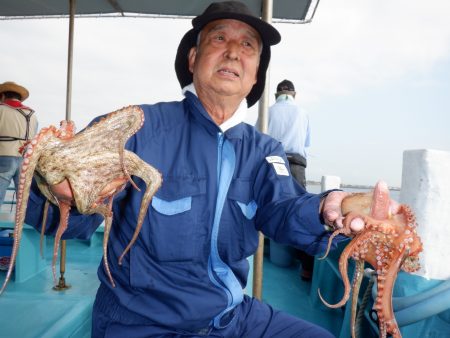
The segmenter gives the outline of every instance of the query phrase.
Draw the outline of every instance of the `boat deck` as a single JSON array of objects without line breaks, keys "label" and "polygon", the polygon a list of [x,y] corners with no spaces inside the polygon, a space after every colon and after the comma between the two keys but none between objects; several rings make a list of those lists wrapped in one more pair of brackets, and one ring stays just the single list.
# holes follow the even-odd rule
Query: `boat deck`
[{"label": "boat deck", "polygon": [[[39,232],[27,226],[23,233],[17,264],[12,278],[5,291],[0,297],[0,337],[10,338],[75,337],[90,337],[92,304],[99,284],[97,277],[97,269],[102,257],[102,248],[103,234],[101,230],[95,233],[90,241],[74,240],[67,240],[65,279],[70,288],[63,291],[53,291],[53,279],[51,265],[53,242],[52,238],[46,238],[44,259],[39,256]],[[331,309],[325,307],[316,295],[319,287],[324,298],[331,303],[337,303],[343,295],[342,281],[338,278],[337,265],[338,250],[330,253],[328,260],[316,262],[312,282],[301,281],[299,274],[300,270],[299,261],[295,260],[289,267],[282,267],[271,262],[266,247],[265,252],[263,274],[263,300],[276,308],[317,324],[327,329],[337,337],[344,338],[350,337],[349,326],[349,313],[348,304],[345,308]],[[433,321],[433,337],[449,337],[450,329],[449,319],[442,317],[439,322]],[[361,337],[370,338],[378,336],[374,324],[369,320],[367,310],[361,328]],[[12,228],[12,214],[2,212],[0,216],[0,228]],[[431,332],[426,326],[418,325],[422,333]],[[0,270],[0,284],[4,280],[6,272]],[[408,337],[423,337],[424,335],[408,335]],[[366,287],[363,283],[362,290]]]},{"label": "boat deck", "polygon": [[[99,282],[96,273],[102,257],[102,231],[97,232],[90,241],[74,240],[67,240],[65,279],[70,288],[63,291],[54,291],[53,286],[53,278],[51,264],[53,245],[53,238],[46,238],[44,259],[39,258],[39,233],[30,227],[24,230],[21,244],[19,261],[18,265],[29,265],[31,259],[37,268],[28,269],[18,266],[4,293],[0,297],[0,333],[0,337],[40,337],[89,337],[91,325],[91,308]],[[295,261],[290,267],[281,267],[272,263],[265,254],[263,276],[263,300],[274,307],[318,324],[338,335],[341,326],[343,314],[342,310],[331,310],[312,304],[310,294],[312,282],[302,281],[299,276],[299,262]],[[2,213],[0,219],[0,228],[12,228],[12,216]],[[4,281],[7,271],[0,271],[0,284]]]},{"label": "boat deck", "polygon": [[344,309],[328,309],[322,304],[317,303],[317,290],[312,290],[313,285],[312,281],[303,281],[300,277],[300,262],[294,261],[293,265],[289,267],[281,267],[273,264],[267,256],[264,258],[263,279],[263,293],[262,297],[263,301],[270,304],[275,308],[314,323],[327,329],[338,337],[343,323],[344,313]]}]

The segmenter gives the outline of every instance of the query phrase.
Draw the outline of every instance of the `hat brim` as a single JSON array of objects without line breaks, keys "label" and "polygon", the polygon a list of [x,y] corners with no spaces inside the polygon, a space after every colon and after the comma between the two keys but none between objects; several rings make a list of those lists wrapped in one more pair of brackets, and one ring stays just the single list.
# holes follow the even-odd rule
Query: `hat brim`
[{"label": "hat brim", "polygon": [[5,82],[7,83],[0,84],[0,94],[6,92],[13,92],[19,94],[21,97],[21,101],[25,100],[29,97],[29,93],[27,89],[15,83],[11,82]]},{"label": "hat brim", "polygon": [[215,20],[224,19],[233,19],[244,22],[251,26],[258,31],[264,44],[271,45],[275,45],[281,41],[281,37],[279,33],[273,26],[266,22],[256,17],[249,15],[240,13],[228,12],[215,12],[217,13],[204,14],[194,18],[192,21],[193,26],[198,32],[208,23]]}]

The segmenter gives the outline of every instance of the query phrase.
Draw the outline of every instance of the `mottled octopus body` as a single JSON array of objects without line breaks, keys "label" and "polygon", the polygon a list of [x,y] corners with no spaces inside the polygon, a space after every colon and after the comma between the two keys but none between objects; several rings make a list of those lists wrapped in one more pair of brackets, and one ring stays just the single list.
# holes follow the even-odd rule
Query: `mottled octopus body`
[{"label": "mottled octopus body", "polygon": [[[114,283],[107,261],[107,244],[112,221],[112,203],[114,195],[121,191],[129,181],[137,188],[130,175],[141,178],[146,183],[146,189],[143,195],[135,233],[119,259],[119,264],[137,238],[152,197],[161,184],[161,176],[157,170],[145,162],[132,152],[124,149],[125,142],[142,127],[145,115],[139,106],[130,106],[109,114],[79,133],[75,135],[73,122],[62,121],[60,129],[54,127],[44,128],[24,147],[23,154],[24,159],[21,169],[19,190],[17,199],[13,247],[8,271],[0,293],[3,292],[10,278],[17,255],[23,227],[32,179],[35,176],[39,189],[48,200],[60,208],[60,223],[56,233],[52,263],[54,279],[56,284],[56,262],[60,240],[68,225],[69,211],[74,205],[81,214],[101,214],[105,219],[104,241],[103,248],[105,268],[113,287]],[[67,183],[73,196],[71,201],[56,198],[50,187]],[[45,217],[44,215],[43,232],[45,227]]]},{"label": "mottled octopus body", "polygon": [[[363,275],[364,263],[368,263],[376,270],[377,286],[377,297],[374,304],[379,323],[379,336],[384,338],[387,334],[391,334],[393,338],[400,338],[401,334],[395,319],[392,307],[392,292],[399,269],[409,272],[419,270],[418,254],[422,251],[422,243],[416,231],[415,215],[407,205],[401,205],[398,213],[394,215],[390,214],[389,192],[387,186],[384,182],[379,182],[372,193],[355,193],[345,198],[342,203],[342,212],[345,217],[344,228],[336,230],[330,238],[330,242],[338,234],[343,234],[353,238],[343,251],[339,260],[339,268],[344,284],[344,295],[339,303],[333,305],[329,304],[319,295],[324,304],[329,307],[336,308],[345,305],[352,290],[352,312],[351,327],[352,337],[355,338],[355,323],[358,295]],[[363,231],[355,234],[350,231],[350,221],[356,217],[362,217],[366,225]],[[356,262],[353,284],[351,288],[347,273],[348,260],[351,256]]]}]

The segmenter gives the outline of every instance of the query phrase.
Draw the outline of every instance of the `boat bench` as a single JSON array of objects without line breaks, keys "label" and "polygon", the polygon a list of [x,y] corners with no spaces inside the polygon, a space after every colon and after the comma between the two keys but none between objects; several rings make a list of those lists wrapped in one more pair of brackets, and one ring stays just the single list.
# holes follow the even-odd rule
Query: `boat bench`
[{"label": "boat bench", "polygon": [[[409,338],[436,337],[450,337],[450,281],[427,280],[419,276],[400,271],[395,284],[393,302],[393,310],[399,326],[404,336]],[[315,259],[313,276],[310,294],[311,303],[315,306],[327,309],[318,296],[319,289],[324,300],[331,304],[335,304],[341,300],[344,292],[343,284],[338,265],[339,257],[347,242],[339,244],[337,249],[329,253],[328,257],[323,260]],[[364,311],[364,319],[361,324],[360,337],[378,337],[378,326],[371,318],[370,314],[373,304],[373,300],[376,296],[376,283],[371,291],[372,295]],[[339,338],[347,338],[351,336],[350,330],[351,310],[351,294],[348,302],[343,308],[334,310],[343,312],[343,318]],[[358,302],[359,306],[369,281],[368,277],[364,277],[361,286]],[[355,265],[353,260],[349,258],[348,273],[350,284],[352,279]]]},{"label": "boat bench", "polygon": [[[20,245],[20,250],[19,250],[16,258],[16,262],[12,278],[17,284],[25,281],[37,274],[46,268],[46,264],[45,259],[41,257],[40,250],[40,233],[30,226],[26,224],[24,224]],[[15,213],[0,213],[0,229],[14,229],[14,221]],[[45,237],[43,244],[45,247]]]},{"label": "boat bench", "polygon": [[[12,278],[17,284],[25,281],[34,276],[42,271],[48,266],[44,258],[41,257],[40,250],[40,233],[34,228],[26,224],[24,224],[20,245],[20,249],[18,252]],[[0,229],[14,229],[14,221],[15,213],[0,213]],[[97,229],[92,236],[91,239],[84,241],[90,246],[102,245],[100,244],[103,240],[104,224],[102,223]],[[46,237],[44,237],[43,247],[45,251],[46,241]]]}]

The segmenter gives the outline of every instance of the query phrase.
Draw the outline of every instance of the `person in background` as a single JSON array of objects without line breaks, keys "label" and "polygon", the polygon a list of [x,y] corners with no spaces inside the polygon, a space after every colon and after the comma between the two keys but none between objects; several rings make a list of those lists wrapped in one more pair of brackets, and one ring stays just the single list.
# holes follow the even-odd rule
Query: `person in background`
[{"label": "person in background", "polygon": [[[333,337],[331,333],[316,325],[278,310],[244,293],[249,271],[248,257],[254,254],[258,246],[259,230],[274,240],[307,250],[312,254],[325,251],[331,228],[342,227],[341,201],[348,194],[339,190],[312,195],[294,182],[286,166],[287,160],[282,146],[269,136],[259,133],[254,127],[243,122],[247,109],[258,101],[264,88],[271,47],[281,40],[280,34],[274,27],[255,16],[242,1],[212,2],[202,14],[192,20],[193,27],[181,39],[175,59],[175,70],[185,97],[180,101],[140,105],[145,115],[145,124],[127,142],[125,147],[162,172],[163,184],[154,196],[137,241],[119,266],[118,259],[134,233],[145,183],[136,178],[140,191],[128,185],[114,197],[112,222],[107,257],[116,286],[112,286],[101,262],[98,271],[100,283],[93,309],[92,337],[225,337],[229,338],[298,337]],[[83,215],[73,210],[64,238],[89,238],[102,221],[101,215]],[[33,183],[27,210],[26,223],[40,229],[45,199]],[[67,180],[49,187],[57,200],[72,201],[73,195]],[[52,206],[48,213],[46,234],[55,234],[59,221],[59,208]],[[351,220],[352,231],[360,231],[365,225],[361,218]]]},{"label": "person in background", "polygon": [[277,91],[275,94],[276,102],[269,108],[268,119],[268,134],[277,140],[281,142],[286,153],[291,171],[292,175],[303,188],[306,189],[306,182],[305,169],[307,166],[307,153],[306,148],[310,147],[310,126],[308,114],[297,105],[295,101],[296,93],[294,85],[290,80],[283,80],[277,86]]},{"label": "person in background", "polygon": [[13,82],[0,83],[0,206],[3,204],[7,189],[12,181],[14,182],[16,193],[18,189],[20,168],[22,163],[22,156],[19,152],[19,148],[36,134],[38,126],[38,121],[33,110],[22,103],[28,98],[29,94],[27,89]]},{"label": "person in background", "polygon": [[[277,90],[275,94],[276,102],[269,108],[268,117],[268,134],[277,140],[281,143],[288,159],[290,170],[292,175],[301,186],[306,190],[306,182],[305,169],[307,166],[307,153],[306,148],[310,146],[310,126],[308,114],[298,106],[295,101],[296,93],[294,85],[290,80],[283,80],[277,86]],[[314,263],[314,257],[301,250],[295,250],[296,256],[301,260],[301,271],[300,275],[302,280],[308,281],[312,279],[312,275]]]}]

